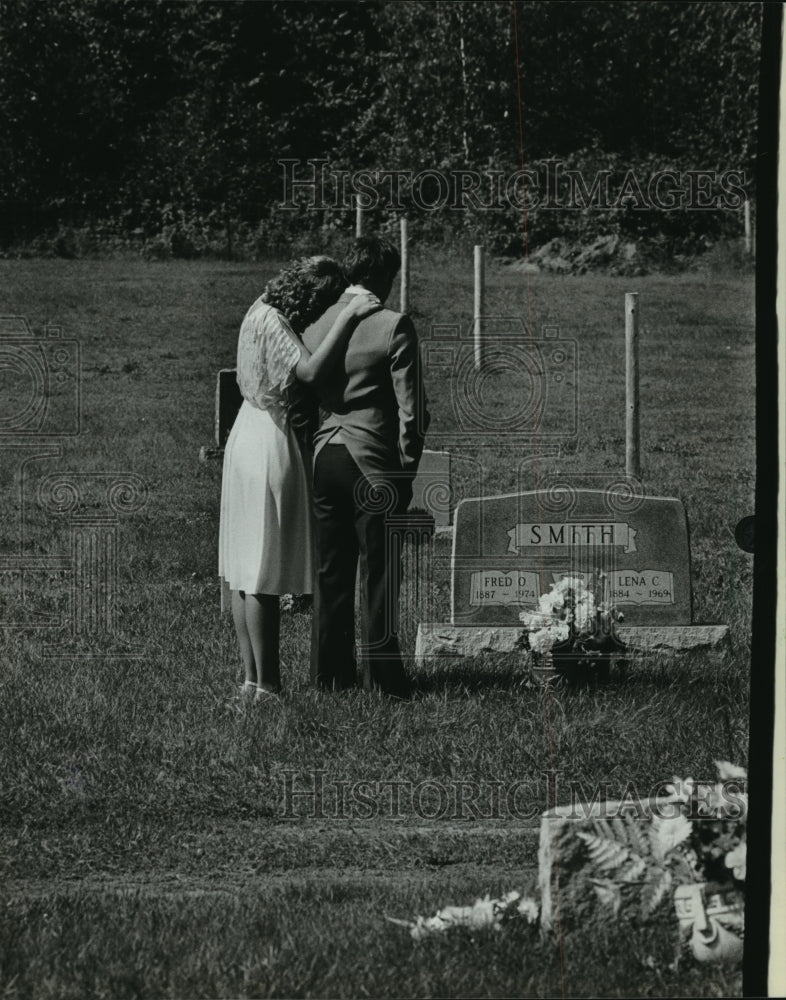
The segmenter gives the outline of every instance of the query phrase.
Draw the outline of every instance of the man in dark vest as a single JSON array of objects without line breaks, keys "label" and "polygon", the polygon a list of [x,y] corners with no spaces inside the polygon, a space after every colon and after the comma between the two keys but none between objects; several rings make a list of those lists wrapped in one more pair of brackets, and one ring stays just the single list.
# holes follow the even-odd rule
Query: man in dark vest
[{"label": "man in dark vest", "polygon": [[[420,460],[429,419],[424,392],[418,342],[410,317],[384,308],[360,321],[350,337],[345,358],[317,389],[324,418],[314,437],[314,498],[317,555],[311,671],[312,681],[323,688],[342,689],[356,685],[354,598],[358,558],[362,599],[362,645],[359,654],[363,688],[402,698],[411,696],[411,682],[403,668],[396,630],[401,566],[397,546],[389,545],[391,516],[403,514],[411,501],[413,480]],[[302,337],[309,350],[314,351],[352,295],[371,292],[384,304],[401,263],[397,248],[381,239],[363,237],[356,239],[341,265],[350,284],[342,296]]]}]

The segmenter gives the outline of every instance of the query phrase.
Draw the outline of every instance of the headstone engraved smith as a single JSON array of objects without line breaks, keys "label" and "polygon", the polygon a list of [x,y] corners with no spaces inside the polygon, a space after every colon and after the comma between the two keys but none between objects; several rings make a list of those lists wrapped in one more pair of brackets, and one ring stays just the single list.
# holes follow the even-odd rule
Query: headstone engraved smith
[{"label": "headstone engraved smith", "polygon": [[518,625],[520,611],[536,609],[539,597],[565,576],[579,577],[589,582],[599,570],[606,574],[609,597],[632,625],[691,625],[692,614],[688,528],[684,507],[677,498],[635,497],[613,491],[570,489],[545,490],[465,500],[456,508],[452,566],[452,625]]}]

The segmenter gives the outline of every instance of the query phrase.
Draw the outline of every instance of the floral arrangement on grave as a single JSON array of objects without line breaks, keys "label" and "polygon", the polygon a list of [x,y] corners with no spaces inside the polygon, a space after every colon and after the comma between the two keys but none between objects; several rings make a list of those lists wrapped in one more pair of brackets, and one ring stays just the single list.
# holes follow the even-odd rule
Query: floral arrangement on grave
[{"label": "floral arrangement on grave", "polygon": [[590,871],[595,877],[590,879],[598,897],[616,917],[627,902],[635,901],[642,918],[650,917],[662,902],[672,897],[680,928],[681,943],[700,961],[740,961],[743,951],[747,800],[744,769],[725,761],[716,761],[719,781],[712,783],[675,779],[663,789],[667,794],[659,799],[646,835],[634,817],[596,821],[594,832],[578,831],[578,835],[585,844]]},{"label": "floral arrangement on grave", "polygon": [[578,681],[593,678],[604,680],[608,678],[611,660],[625,656],[626,648],[616,633],[616,625],[623,621],[623,616],[607,598],[609,588],[607,575],[598,570],[591,590],[586,586],[583,577],[566,577],[553,584],[549,592],[540,597],[537,610],[520,612],[520,620],[529,630],[525,639],[537,665],[554,671],[555,675]]},{"label": "floral arrangement on grave", "polygon": [[464,906],[448,905],[429,917],[417,916],[414,921],[389,917],[385,918],[390,922],[407,928],[413,940],[421,940],[431,935],[439,934],[457,927],[467,928],[471,931],[499,931],[512,922],[522,922],[527,925],[536,925],[539,918],[539,905],[531,896],[522,896],[520,892],[513,890],[502,897],[493,899],[487,894],[482,898],[476,899],[475,904]]},{"label": "floral arrangement on grave", "polygon": [[[582,845],[575,859],[580,863],[583,882],[610,920],[646,921],[668,912],[672,899],[679,925],[680,950],[689,950],[699,962],[740,962],[743,953],[747,801],[745,769],[718,759],[718,782],[712,783],[677,779],[660,784],[664,794],[650,802],[650,811],[636,797],[631,802],[632,809],[597,819],[575,833]],[[470,906],[448,905],[430,917],[418,916],[413,920],[385,917],[389,922],[407,928],[415,941],[462,927],[474,932],[500,931],[512,924],[536,927],[542,918],[539,901],[514,890],[497,899],[487,895]],[[597,921],[599,912],[591,917],[580,894],[574,898],[577,918],[584,922]],[[573,899],[562,890],[563,919]],[[563,852],[560,860],[570,862]]]}]

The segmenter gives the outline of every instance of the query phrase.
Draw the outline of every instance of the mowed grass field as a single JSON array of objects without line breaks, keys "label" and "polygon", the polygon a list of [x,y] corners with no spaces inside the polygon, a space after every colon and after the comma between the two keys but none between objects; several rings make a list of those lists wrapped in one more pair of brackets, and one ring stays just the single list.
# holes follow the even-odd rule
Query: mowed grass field
[{"label": "mowed grass field", "polygon": [[[0,314],[26,317],[36,333],[54,323],[81,347],[81,431],[71,438],[0,442],[3,505],[0,643],[2,704],[0,994],[5,997],[642,996],[733,995],[741,991],[738,973],[675,963],[673,928],[578,928],[551,944],[524,927],[489,935],[461,932],[417,943],[384,916],[408,917],[515,888],[535,892],[538,814],[552,802],[570,801],[572,782],[589,797],[600,783],[611,799],[632,783],[643,797],[656,782],[676,775],[711,780],[716,757],[747,763],[752,559],[734,544],[733,526],[754,508],[753,277],[741,274],[627,278],[543,276],[490,266],[487,281],[488,314],[519,317],[576,342],[577,435],[512,446],[501,429],[498,448],[454,447],[457,493],[533,488],[535,473],[619,478],[624,471],[624,292],[639,291],[641,311],[642,478],[648,493],[682,498],[690,521],[695,621],[728,623],[729,645],[676,660],[639,657],[605,689],[546,692],[531,685],[523,662],[430,663],[415,675],[421,694],[409,705],[361,694],[322,696],[308,689],[308,614],[284,614],[282,622],[283,700],[247,714],[226,707],[241,672],[230,619],[220,615],[216,557],[221,467],[198,459],[200,446],[212,444],[216,371],[232,366],[241,317],[279,264],[1,261]],[[115,516],[118,627],[74,643],[63,628],[42,628],[47,618],[68,622],[71,574],[52,560],[70,558],[69,517],[41,507],[39,485],[54,472],[81,484],[83,517]],[[468,324],[472,313],[472,264],[414,255],[410,310],[424,340],[434,324]],[[425,595],[404,600],[402,632],[410,654],[418,618],[447,619],[449,584],[444,568]],[[458,433],[451,401],[453,374],[426,369],[435,433]],[[107,507],[106,483],[132,473],[148,492],[142,508],[123,515]],[[484,387],[490,411],[501,413],[520,385],[510,373]],[[19,373],[0,369],[3,429],[18,410]],[[460,806],[462,781],[481,786],[475,813]],[[555,408],[542,418],[552,430],[565,416]],[[503,789],[501,809],[491,806],[494,783]],[[445,557],[448,538],[439,537],[435,554]],[[526,781],[509,803],[505,790]]]}]

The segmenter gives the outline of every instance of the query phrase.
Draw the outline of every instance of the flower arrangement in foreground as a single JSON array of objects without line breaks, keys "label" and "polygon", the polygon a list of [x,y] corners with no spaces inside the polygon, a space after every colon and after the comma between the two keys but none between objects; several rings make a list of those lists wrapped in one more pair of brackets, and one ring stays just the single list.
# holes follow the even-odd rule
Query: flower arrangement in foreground
[{"label": "flower arrangement in foreground", "polygon": [[581,680],[594,674],[600,679],[607,679],[611,657],[625,654],[625,647],[616,634],[616,625],[623,620],[623,616],[606,597],[608,590],[608,576],[598,570],[592,590],[587,587],[582,576],[565,577],[553,584],[549,593],[540,596],[537,611],[522,611],[519,618],[528,629],[527,644],[537,662],[575,680]]},{"label": "flower arrangement in foreground", "polygon": [[730,882],[740,889],[744,886],[746,874],[746,826],[748,799],[744,789],[747,776],[746,770],[727,761],[716,761],[719,782],[709,786],[689,778],[681,782],[675,778],[671,788],[672,798],[680,802],[684,812],[693,819],[686,857],[695,879],[719,882]]},{"label": "flower arrangement in foreground", "polygon": [[[746,771],[726,761],[715,761],[719,780],[713,784],[673,778],[647,826],[641,824],[641,817],[626,815],[594,821],[591,829],[577,829],[577,836],[584,844],[585,873],[600,906],[612,920],[624,915],[647,921],[672,897],[682,940],[698,961],[740,961],[743,947],[747,798],[744,788]],[[458,927],[498,931],[511,922],[524,920],[531,925],[540,921],[540,907],[537,901],[514,891],[494,900],[487,895],[470,906],[447,906],[430,917],[417,916],[414,921],[386,918],[391,922],[408,929],[413,939],[418,940]]]},{"label": "flower arrangement in foreground", "polygon": [[446,931],[452,928],[461,926],[476,930],[489,930],[500,931],[504,923],[523,919],[530,924],[536,923],[539,915],[538,903],[530,897],[522,897],[518,891],[511,891],[501,898],[493,899],[487,895],[470,906],[447,906],[430,917],[417,916],[414,922],[388,917],[389,922],[409,928],[412,939],[420,940],[432,934]]},{"label": "flower arrangement in foreground", "polygon": [[719,779],[715,784],[673,778],[645,834],[634,819],[596,822],[594,832],[578,831],[578,836],[584,841],[595,877],[590,880],[600,901],[616,916],[631,893],[639,899],[641,918],[650,917],[668,894],[672,894],[683,937],[700,961],[737,960],[742,956],[746,838],[747,795],[743,790],[746,771],[726,761],[715,761]]},{"label": "flower arrangement in foreground", "polygon": [[[604,887],[610,890],[624,884],[659,883],[658,898],[673,885],[701,882],[727,883],[730,888],[743,889],[746,870],[746,836],[747,795],[742,791],[746,771],[725,761],[716,761],[720,780],[715,784],[675,778],[665,787],[666,795],[656,802],[656,811],[649,825],[646,838],[633,818],[597,821],[593,834],[581,829],[577,835],[586,843],[590,859],[596,870],[610,873]],[[651,911],[655,904],[650,902],[645,909]]]}]

